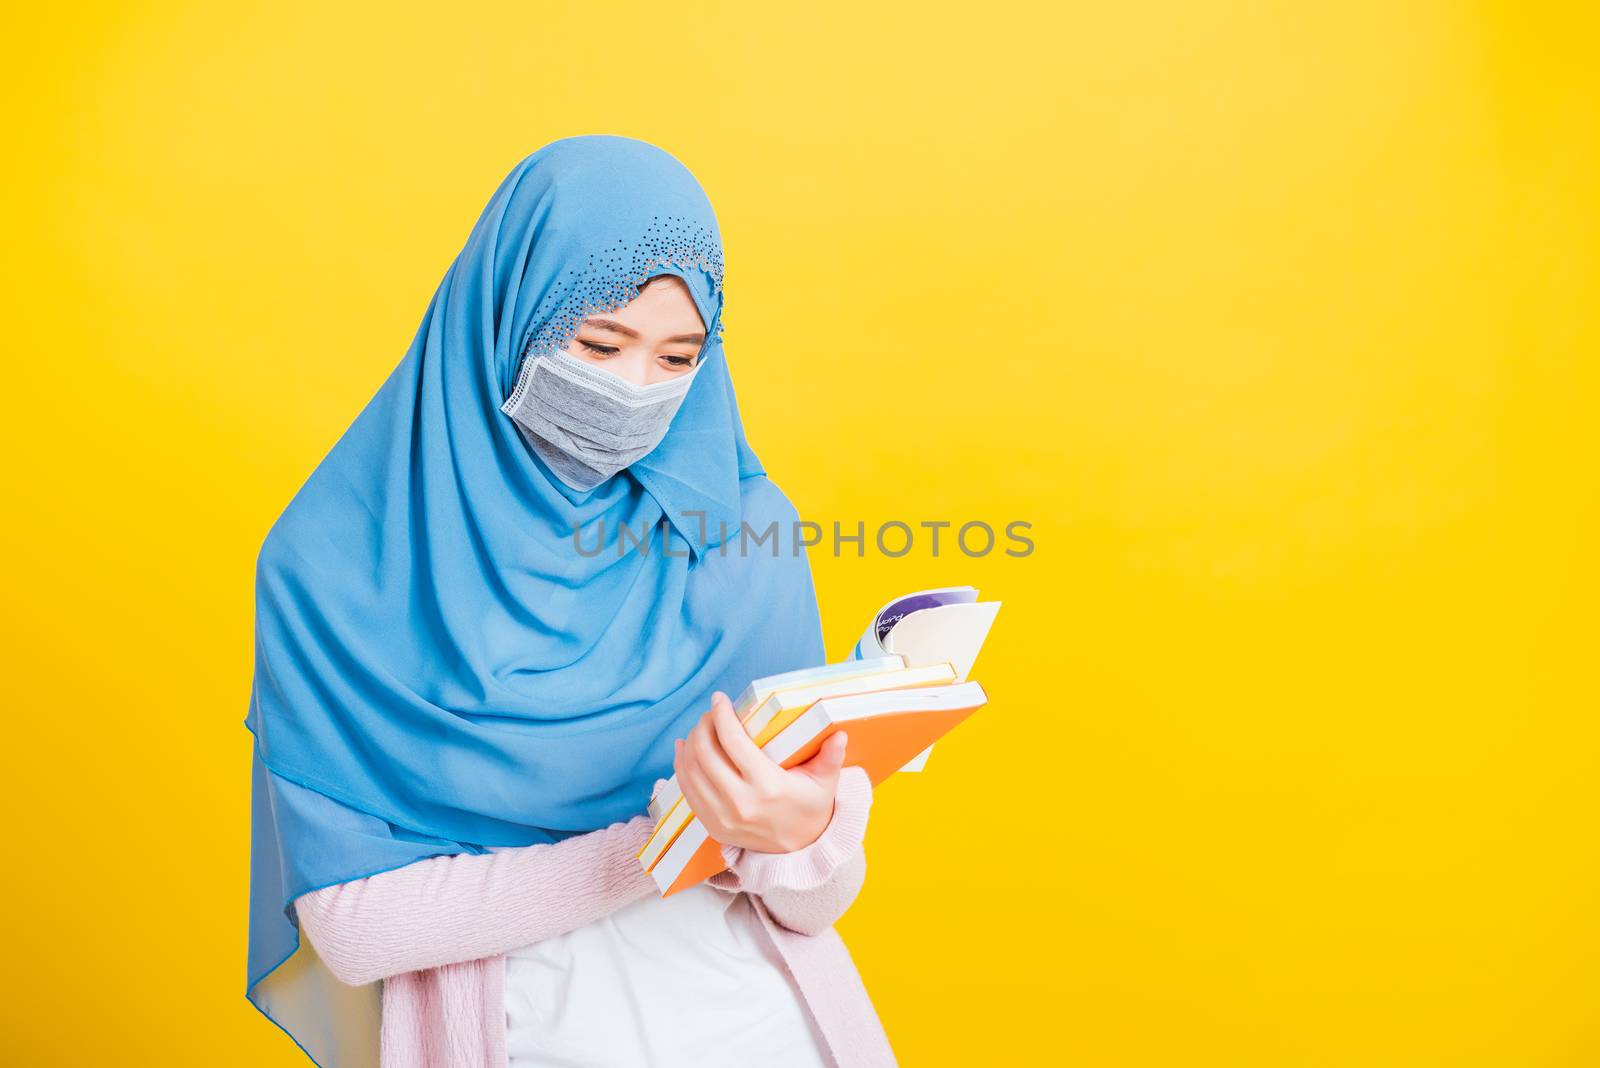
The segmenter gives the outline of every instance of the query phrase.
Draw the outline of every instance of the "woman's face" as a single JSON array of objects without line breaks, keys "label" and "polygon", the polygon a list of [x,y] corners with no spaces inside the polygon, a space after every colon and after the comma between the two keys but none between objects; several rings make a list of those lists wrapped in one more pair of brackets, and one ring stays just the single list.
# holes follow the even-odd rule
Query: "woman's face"
[{"label": "woman's face", "polygon": [[686,373],[693,368],[705,336],[703,321],[684,281],[675,275],[656,275],[646,281],[635,298],[621,308],[585,319],[565,352],[641,386],[652,385]]}]

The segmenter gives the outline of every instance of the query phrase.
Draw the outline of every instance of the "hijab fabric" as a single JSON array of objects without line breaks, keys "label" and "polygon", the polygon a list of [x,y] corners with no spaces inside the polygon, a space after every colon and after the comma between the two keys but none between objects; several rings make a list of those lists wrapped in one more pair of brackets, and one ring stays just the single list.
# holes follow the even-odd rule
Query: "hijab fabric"
[{"label": "hijab fabric", "polygon": [[[745,438],[721,341],[722,248],[713,208],[693,175],[667,151],[631,138],[592,134],[553,141],[522,160],[500,183],[432,297],[408,351],[272,524],[256,560],[254,673],[246,725],[252,733],[252,827],[247,998],[325,1068],[377,1065],[380,985],[345,987],[303,946],[291,902],[301,894],[436,856],[558,841],[645,813],[653,780],[672,776],[673,739],[687,735],[717,689],[736,693],[754,678],[823,662],[821,630],[808,562],[792,538],[795,509],[766,476]],[[532,360],[571,341],[583,316],[620,308],[652,274],[674,274],[686,283],[708,332],[693,381],[663,440],[647,455],[590,490],[576,490],[554,475],[503,408]],[[776,523],[778,540],[745,544],[740,524],[761,535]]]}]

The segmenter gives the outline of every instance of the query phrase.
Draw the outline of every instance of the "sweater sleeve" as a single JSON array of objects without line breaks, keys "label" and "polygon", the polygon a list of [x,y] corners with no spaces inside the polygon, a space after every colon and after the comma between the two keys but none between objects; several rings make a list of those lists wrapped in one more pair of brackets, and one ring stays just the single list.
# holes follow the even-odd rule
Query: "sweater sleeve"
[{"label": "sweater sleeve", "polygon": [[497,955],[580,927],[657,891],[653,879],[636,858],[653,828],[653,820],[643,814],[601,829],[562,840],[494,852],[430,857],[398,868],[302,894],[294,902],[297,920],[328,969],[344,984],[360,985],[401,973]]},{"label": "sweater sleeve", "polygon": [[785,927],[803,934],[816,934],[832,926],[850,908],[864,883],[866,869],[864,838],[873,795],[871,780],[863,768],[848,765],[840,773],[833,817],[817,840],[801,849],[785,853],[767,853],[724,844],[721,848],[729,867],[707,880],[714,887],[731,892],[743,891],[759,895],[773,919]]}]

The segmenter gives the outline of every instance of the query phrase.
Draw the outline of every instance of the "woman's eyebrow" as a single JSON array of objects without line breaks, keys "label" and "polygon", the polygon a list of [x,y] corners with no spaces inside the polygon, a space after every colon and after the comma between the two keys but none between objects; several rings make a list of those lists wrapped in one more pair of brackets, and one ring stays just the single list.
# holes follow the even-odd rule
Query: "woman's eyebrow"
[{"label": "woman's eyebrow", "polygon": [[[608,319],[598,318],[584,319],[584,325],[619,333],[632,338],[636,338],[640,336],[638,332],[619,323]],[[681,343],[700,344],[704,342],[705,336],[703,332],[675,335],[665,339],[666,343]]]}]

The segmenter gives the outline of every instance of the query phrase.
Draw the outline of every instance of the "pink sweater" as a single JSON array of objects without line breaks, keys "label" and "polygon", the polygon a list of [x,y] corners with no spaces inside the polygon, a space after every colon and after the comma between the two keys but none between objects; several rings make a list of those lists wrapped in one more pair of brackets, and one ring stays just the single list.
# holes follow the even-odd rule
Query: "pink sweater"
[{"label": "pink sweater", "polygon": [[[305,894],[294,900],[297,920],[324,964],[341,982],[358,986],[382,979],[381,1068],[507,1068],[504,986],[506,952],[593,922],[659,889],[636,859],[654,823],[643,815],[555,843],[487,853],[440,856]],[[864,837],[873,789],[865,770],[852,765],[841,772],[833,817],[818,840],[799,850],[779,855],[723,846],[730,867],[707,882],[730,893],[745,892],[793,976],[839,1068],[880,1068],[898,1063],[848,949],[832,926],[853,903],[865,878]]]}]

